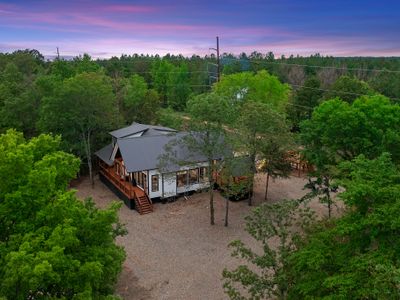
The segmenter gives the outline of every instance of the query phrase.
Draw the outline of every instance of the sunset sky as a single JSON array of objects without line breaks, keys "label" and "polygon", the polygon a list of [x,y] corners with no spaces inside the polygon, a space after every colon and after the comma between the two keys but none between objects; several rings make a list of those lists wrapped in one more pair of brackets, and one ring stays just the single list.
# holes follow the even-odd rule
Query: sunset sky
[{"label": "sunset sky", "polygon": [[55,55],[57,45],[62,56],[73,56],[87,52],[94,57],[108,57],[134,53],[155,54],[178,53],[188,56],[193,54],[204,55],[210,53],[209,47],[214,47],[215,36],[219,35],[221,40],[221,51],[236,53],[258,51],[264,53],[272,51],[277,55],[307,55],[319,52],[324,55],[345,56],[400,56],[400,1],[318,0],[291,1],[287,0],[240,0],[220,1],[216,0],[188,1],[169,0],[139,1],[72,0],[66,1],[47,0],[39,1],[0,1],[0,52],[9,52],[17,49],[34,48],[48,56]]}]

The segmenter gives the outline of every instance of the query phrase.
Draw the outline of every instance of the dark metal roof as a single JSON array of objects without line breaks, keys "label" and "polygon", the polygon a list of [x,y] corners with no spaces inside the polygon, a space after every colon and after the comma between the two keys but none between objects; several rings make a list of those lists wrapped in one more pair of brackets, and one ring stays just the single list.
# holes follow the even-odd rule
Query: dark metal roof
[{"label": "dark metal roof", "polygon": [[[146,125],[135,123],[130,126],[111,132],[116,139],[115,143],[117,144],[126,168],[128,172],[133,172],[156,169],[162,169],[162,172],[171,172],[179,170],[181,165],[188,165],[195,163],[207,161],[207,158],[198,151],[196,145],[190,146],[186,138],[198,139],[201,144],[201,134],[197,133],[177,132],[173,129],[159,126]],[[110,144],[95,153],[98,157],[110,166],[114,163],[110,159],[114,148],[113,144]],[[215,155],[215,159],[219,159],[228,154],[229,150],[225,146],[222,138],[217,137],[216,142],[220,147],[221,151],[221,155]],[[143,131],[145,132],[140,136],[136,137],[130,137],[130,136]]]},{"label": "dark metal roof", "polygon": [[95,152],[95,156],[96,155],[107,164],[110,166],[113,164],[113,161],[110,160],[111,155],[114,147],[112,146],[114,145],[110,144],[99,150],[100,151]]},{"label": "dark metal roof", "polygon": [[[164,172],[171,172],[179,170],[181,164],[186,164],[206,161],[208,159],[199,153],[195,153],[189,150],[182,141],[182,138],[187,134],[183,133],[177,133],[179,134],[151,136],[147,136],[131,139],[118,139],[117,142],[126,168],[128,172],[132,172],[162,168]],[[166,150],[166,147],[170,147],[172,150]]]},{"label": "dark metal roof", "polygon": [[[171,133],[172,132],[176,132],[176,130],[166,127],[149,125],[137,123],[134,122],[129,126],[110,132],[110,133],[113,137],[120,138],[128,137],[128,136],[136,134],[144,131],[144,135],[150,135],[165,134],[165,132]],[[146,131],[150,131],[150,133],[146,134]]]}]

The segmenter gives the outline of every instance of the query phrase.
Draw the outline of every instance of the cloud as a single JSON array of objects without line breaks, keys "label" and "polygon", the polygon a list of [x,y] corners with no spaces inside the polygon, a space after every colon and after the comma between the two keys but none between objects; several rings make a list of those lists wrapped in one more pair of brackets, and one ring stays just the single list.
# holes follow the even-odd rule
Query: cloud
[{"label": "cloud", "polygon": [[126,13],[148,13],[158,11],[158,10],[159,9],[154,6],[150,6],[130,5],[118,4],[114,4],[112,5],[108,5],[100,6],[99,10],[115,12]]},{"label": "cloud", "polygon": [[[288,55],[295,54],[307,55],[316,53],[345,56],[354,55],[400,55],[400,43],[391,37],[394,31],[385,31],[381,30],[377,33],[367,29],[359,31],[360,26],[367,28],[366,24],[346,28],[350,21],[342,17],[340,24],[323,23],[318,19],[307,19],[307,22],[291,23],[292,19],[282,22],[281,15],[273,16],[266,21],[261,19],[253,20],[249,11],[239,11],[232,6],[220,13],[204,8],[209,3],[205,0],[200,4],[193,2],[189,8],[175,1],[169,1],[164,4],[158,1],[143,5],[87,0],[64,3],[56,1],[45,0],[32,4],[21,5],[0,3],[0,38],[4,43],[2,49],[16,50],[16,44],[23,48],[34,48],[53,56],[56,45],[69,55],[76,55],[88,52],[94,56],[105,57],[116,55],[136,53],[163,54],[169,53],[189,55],[196,54],[202,55],[209,54],[209,47],[214,46],[215,36],[221,36],[221,51],[236,53],[258,51],[264,53],[272,51],[279,55],[283,54]],[[272,9],[282,8],[279,3]],[[272,17],[280,19],[273,22]]]}]

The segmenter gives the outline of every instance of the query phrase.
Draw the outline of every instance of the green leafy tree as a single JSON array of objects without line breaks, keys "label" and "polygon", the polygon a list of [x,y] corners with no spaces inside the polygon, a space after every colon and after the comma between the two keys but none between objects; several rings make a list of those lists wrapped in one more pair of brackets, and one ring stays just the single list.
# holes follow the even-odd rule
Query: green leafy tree
[{"label": "green leafy tree", "polygon": [[182,130],[184,126],[184,119],[182,115],[175,111],[171,108],[166,108],[164,109],[160,109],[157,116],[158,122],[160,125],[176,129],[177,130]]},{"label": "green leafy tree", "polygon": [[153,86],[160,95],[164,107],[167,107],[168,103],[167,98],[168,92],[168,88],[169,82],[168,84],[170,74],[174,71],[174,65],[169,62],[165,59],[158,59],[153,62],[151,69],[151,75],[153,83]]},{"label": "green leafy tree", "polygon": [[294,144],[293,142],[293,138],[289,131],[287,124],[286,125],[283,121],[281,126],[278,127],[275,136],[270,136],[266,142],[263,146],[261,150],[261,157],[264,159],[265,163],[262,167],[262,171],[266,172],[266,184],[265,189],[264,200],[267,201],[268,199],[269,183],[270,178],[285,178],[289,176],[292,169],[290,162],[287,159],[287,151],[291,150]]},{"label": "green leafy tree", "polygon": [[344,160],[350,160],[361,154],[369,158],[376,158],[384,151],[392,153],[394,161],[399,161],[400,155],[398,148],[400,144],[400,106],[391,104],[389,100],[383,96],[366,96],[358,99],[351,104],[337,99],[326,101],[316,108],[310,120],[304,121],[301,125],[301,132],[300,136],[304,149],[304,157],[317,168],[311,175],[312,178],[306,186],[311,189],[309,196],[318,196],[322,202],[328,204],[328,213],[331,214],[332,202],[331,192],[336,190],[336,185],[332,184],[331,180],[337,164]]},{"label": "green leafy tree", "polygon": [[310,119],[313,110],[320,102],[323,95],[323,91],[321,90],[321,86],[320,82],[318,78],[313,76],[308,78],[305,82],[303,87],[299,88],[295,93],[292,101],[288,103],[289,116],[291,120],[294,124],[294,126],[298,128],[300,122],[307,119]]},{"label": "green leafy tree", "polygon": [[115,127],[119,122],[119,118],[112,88],[109,78],[100,73],[82,73],[62,82],[60,86],[56,89],[55,94],[42,100],[43,104],[41,108],[39,126],[44,132],[51,132],[57,134],[61,134],[66,144],[64,148],[77,154],[85,159],[87,163],[90,177],[93,184],[92,160],[93,146],[101,143],[105,132]]},{"label": "green leafy tree", "polygon": [[108,210],[97,210],[90,198],[83,202],[77,199],[74,191],[67,191],[68,182],[76,175],[79,168],[80,161],[72,155],[60,151],[61,141],[59,137],[54,138],[48,135],[41,135],[28,141],[19,133],[10,129],[6,134],[0,135],[0,150],[3,154],[0,158],[0,297],[19,300],[27,299],[104,299],[111,296],[125,256],[123,249],[115,244],[115,238],[125,232],[117,217],[118,205],[113,204]]},{"label": "green leafy tree", "polygon": [[169,106],[176,110],[181,111],[185,109],[187,102],[191,93],[190,84],[190,78],[188,68],[186,64],[174,68],[172,73],[169,73],[168,81],[167,82],[168,86],[167,93],[167,101]]},{"label": "green leafy tree", "polygon": [[340,165],[341,177],[340,184],[345,190],[340,196],[349,209],[341,218],[324,223],[320,223],[298,244],[299,250],[292,254],[290,258],[290,267],[293,280],[289,293],[291,299],[397,299],[400,295],[399,291],[400,277],[399,253],[400,245],[398,216],[400,212],[400,172],[390,159],[390,155],[386,153],[373,160],[368,160],[364,156],[360,156],[350,162],[345,162]]},{"label": "green leafy tree", "polygon": [[76,74],[83,73],[97,72],[102,68],[99,64],[92,60],[91,56],[86,53],[82,56],[78,56],[73,59],[73,64]]},{"label": "green leafy tree", "polygon": [[[250,174],[251,177],[249,189],[252,192],[254,184],[254,178],[257,170],[256,167],[258,160],[266,159],[268,167],[266,169],[268,175],[278,175],[278,166],[280,168],[284,153],[290,140],[289,128],[286,123],[285,116],[277,111],[269,105],[260,102],[248,101],[240,108],[240,114],[235,125],[237,129],[235,138],[237,151],[245,153],[249,156],[251,163]],[[249,205],[252,205],[252,193],[250,193],[249,200]],[[282,171],[286,168],[281,168]]]},{"label": "green leafy tree", "polygon": [[[379,73],[372,77],[369,83],[373,89],[386,96],[391,98],[400,99],[400,77],[398,73],[382,72]],[[396,102],[398,101],[400,100],[396,100]]]},{"label": "green leafy tree", "polygon": [[63,59],[56,59],[51,63],[50,68],[50,74],[56,76],[61,79],[66,79],[72,77],[76,74],[76,70],[75,70],[73,65],[70,62]]},{"label": "green leafy tree", "polygon": [[356,99],[363,95],[373,95],[374,91],[370,88],[366,82],[358,80],[357,78],[348,76],[342,76],[337,79],[333,85],[329,89],[332,91],[327,92],[324,99],[332,99],[337,97],[346,102],[351,103]]},{"label": "green leafy tree", "polygon": [[228,227],[229,219],[229,204],[230,200],[239,200],[244,198],[249,192],[248,188],[249,186],[249,178],[251,178],[251,163],[247,156],[239,157],[229,156],[225,156],[223,161],[218,172],[217,185],[226,201],[225,210],[225,217],[224,226]]},{"label": "green leafy tree", "polygon": [[210,94],[200,95],[188,101],[187,110],[190,116],[189,125],[189,132],[193,133],[189,135],[184,143],[195,153],[200,153],[206,157],[208,164],[208,174],[210,209],[210,221],[211,225],[215,225],[214,214],[214,190],[215,180],[214,173],[219,171],[221,160],[214,160],[222,157],[226,152],[227,145],[226,132],[223,126],[229,120],[229,116],[232,109],[229,101],[225,98],[212,93]]},{"label": "green leafy tree", "polygon": [[352,105],[337,99],[327,101],[321,104],[314,112],[311,119],[303,122],[301,125],[301,138],[305,149],[304,153],[309,161],[317,166],[326,165],[335,165],[342,160],[350,160],[361,154],[365,154],[369,158],[375,158],[385,151],[391,153],[395,161],[399,161],[400,157],[398,150],[400,146],[400,106],[397,104],[391,104],[389,100],[382,95],[360,97]]},{"label": "green leafy tree", "polygon": [[[251,215],[246,217],[246,226],[245,230],[261,245],[262,252],[252,249],[239,240],[231,242],[229,246],[233,249],[232,256],[246,261],[246,264],[242,264],[233,270],[224,269],[223,273],[224,287],[225,293],[232,299],[242,300],[247,299],[265,299],[269,298],[284,299],[288,299],[288,292],[291,287],[291,276],[289,266],[289,259],[292,253],[296,252],[296,244],[294,241],[299,238],[296,229],[296,214],[301,214],[303,217],[300,226],[307,225],[313,217],[309,210],[303,208],[299,208],[299,202],[292,200],[285,200],[272,204],[264,204],[253,209]],[[277,246],[273,247],[271,243],[272,240],[277,241]]]},{"label": "green leafy tree", "polygon": [[264,70],[254,74],[250,72],[243,72],[221,77],[221,81],[214,85],[214,89],[217,94],[222,95],[242,104],[247,101],[259,102],[270,105],[275,108],[283,112],[287,103],[290,89],[288,85],[281,83],[277,77],[270,74]]},{"label": "green leafy tree", "polygon": [[131,124],[133,120],[134,121],[142,123],[151,124],[156,123],[158,115],[161,105],[158,93],[152,89],[148,89],[148,86],[143,77],[136,75],[132,75],[124,89],[123,106],[122,110],[126,121]]},{"label": "green leafy tree", "polygon": [[[165,154],[162,158],[160,164],[161,169],[172,162],[179,165],[186,165],[193,162],[193,156],[203,156],[208,163],[207,170],[207,178],[209,189],[210,213],[210,221],[211,225],[215,225],[214,208],[214,199],[215,173],[219,171],[222,165],[222,158],[226,155],[230,155],[229,148],[226,137],[226,132],[224,128],[224,124],[229,118],[232,107],[228,99],[217,95],[213,93],[196,96],[188,102],[187,109],[189,114],[188,127],[188,134],[179,139],[173,140],[166,148]],[[176,153],[175,146],[187,148],[190,154],[187,158],[177,159],[175,153]]]},{"label": "green leafy tree", "polygon": [[35,78],[28,78],[26,74],[22,73],[15,63],[8,63],[3,71],[0,75],[1,80],[0,87],[0,128],[6,129],[9,128],[15,128],[30,136],[34,135],[35,131],[35,125],[37,118],[39,107],[38,99],[34,98],[34,85],[31,81]]}]

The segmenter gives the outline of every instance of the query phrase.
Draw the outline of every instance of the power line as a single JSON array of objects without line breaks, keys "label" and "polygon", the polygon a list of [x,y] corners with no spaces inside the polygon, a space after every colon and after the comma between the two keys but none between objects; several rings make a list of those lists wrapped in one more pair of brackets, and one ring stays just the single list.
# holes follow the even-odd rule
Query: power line
[{"label": "power line", "polygon": [[[328,69],[332,69],[346,71],[353,71],[374,72],[382,72],[400,74],[400,70],[377,69],[355,68],[344,67],[326,66],[311,65],[303,64],[290,63],[278,62],[274,62],[265,60],[256,60],[248,59],[247,61],[251,63],[268,64],[280,65],[293,66],[304,67],[315,68]],[[226,58],[225,56],[224,60],[227,60],[244,61],[238,58]]]},{"label": "power line", "polygon": [[159,71],[155,72],[149,71],[132,71],[134,75],[135,74],[160,74],[164,73],[168,74],[172,73],[171,74],[175,73],[178,74],[183,74],[200,73],[213,73],[209,71]]},{"label": "power line", "polygon": [[288,103],[285,104],[288,105],[295,106],[297,107],[306,108],[310,110],[312,110],[316,107],[305,106],[292,103],[288,102]]},{"label": "power line", "polygon": [[[302,85],[290,84],[292,87],[303,88],[327,92],[331,92],[341,94],[345,94],[359,96],[371,96],[371,94],[363,94],[351,92],[341,91],[329,89],[315,88]],[[387,98],[394,101],[400,101],[400,99],[398,98],[392,98],[385,96]]]}]

